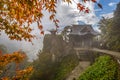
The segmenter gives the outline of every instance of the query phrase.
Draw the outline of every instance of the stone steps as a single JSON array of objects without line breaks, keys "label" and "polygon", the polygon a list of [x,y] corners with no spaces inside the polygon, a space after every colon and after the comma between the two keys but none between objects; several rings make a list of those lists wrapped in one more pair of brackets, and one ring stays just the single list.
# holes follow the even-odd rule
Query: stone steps
[{"label": "stone steps", "polygon": [[74,80],[78,79],[80,75],[81,75],[84,70],[86,70],[87,67],[90,66],[90,62],[88,61],[80,61],[78,65],[78,66],[75,67],[75,68],[69,75],[66,79],[67,80]]}]

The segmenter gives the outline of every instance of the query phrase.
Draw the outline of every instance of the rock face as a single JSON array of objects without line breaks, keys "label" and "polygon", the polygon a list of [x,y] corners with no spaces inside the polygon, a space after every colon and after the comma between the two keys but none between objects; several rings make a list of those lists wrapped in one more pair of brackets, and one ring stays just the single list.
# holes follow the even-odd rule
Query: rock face
[{"label": "rock face", "polygon": [[62,60],[71,54],[75,55],[76,56],[75,59],[70,59],[74,61],[75,60],[79,60],[75,62],[78,62],[77,66],[74,68],[73,69],[73,70],[68,73],[67,72],[67,76],[63,76],[66,78],[63,80],[74,80],[74,78],[77,79],[84,70],[89,66],[91,62],[91,58],[93,58],[89,55],[91,54],[86,54],[90,52],[78,52],[79,55],[77,55],[75,50],[74,50],[73,46],[70,42],[68,43],[63,40],[62,35],[57,35],[47,34],[46,36],[45,34],[43,45],[44,43],[43,48],[43,53],[48,53],[46,54],[51,55],[51,60],[54,62],[59,62],[64,61]]},{"label": "rock face", "polygon": [[44,43],[43,48],[43,52],[46,52],[52,54],[52,58],[53,62],[54,60],[58,61],[65,56],[69,55],[67,54],[75,53],[75,52],[72,47],[72,45],[69,45],[71,44],[65,42],[62,37],[61,35],[53,35],[47,34],[46,36],[45,34],[43,45]]}]

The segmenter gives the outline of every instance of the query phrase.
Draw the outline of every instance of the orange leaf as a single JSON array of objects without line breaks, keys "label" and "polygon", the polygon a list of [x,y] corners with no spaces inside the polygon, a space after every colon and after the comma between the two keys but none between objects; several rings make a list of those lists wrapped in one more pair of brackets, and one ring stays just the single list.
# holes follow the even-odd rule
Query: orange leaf
[{"label": "orange leaf", "polygon": [[0,57],[2,55],[2,51],[0,49]]},{"label": "orange leaf", "polygon": [[43,32],[42,30],[40,34],[44,35],[44,30]]},{"label": "orange leaf", "polygon": [[77,3],[77,8],[81,7],[81,4],[79,3]]},{"label": "orange leaf", "polygon": [[2,80],[9,80],[9,78],[7,77],[3,77]]},{"label": "orange leaf", "polygon": [[89,0],[83,0],[83,2],[87,3],[85,2]]},{"label": "orange leaf", "polygon": [[82,6],[78,8],[80,9],[78,10],[82,11],[86,8],[83,6]]},{"label": "orange leaf", "polygon": [[79,2],[77,5],[77,9],[81,11],[83,11],[85,8],[86,7],[81,4]]},{"label": "orange leaf", "polygon": [[53,20],[55,16],[55,14],[53,14],[49,17],[51,21],[52,20]]},{"label": "orange leaf", "polygon": [[44,28],[42,27],[44,26],[40,25],[37,27],[41,30]]},{"label": "orange leaf", "polygon": [[59,20],[55,19],[57,20],[55,21],[59,23]]},{"label": "orange leaf", "polygon": [[85,13],[89,13],[91,11],[87,8],[85,11]]},{"label": "orange leaf", "polygon": [[95,0],[90,0],[95,3],[97,1]]}]

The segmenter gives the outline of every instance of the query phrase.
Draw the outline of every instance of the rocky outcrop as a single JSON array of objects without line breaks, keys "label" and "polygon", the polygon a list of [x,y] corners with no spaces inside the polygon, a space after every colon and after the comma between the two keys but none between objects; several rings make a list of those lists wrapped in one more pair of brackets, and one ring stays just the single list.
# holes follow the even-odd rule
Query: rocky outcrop
[{"label": "rocky outcrop", "polygon": [[52,60],[57,60],[58,61],[65,56],[69,55],[67,54],[71,54],[75,53],[74,49],[71,47],[73,46],[63,40],[62,36],[60,35],[56,35],[48,34],[46,35],[45,35],[43,43],[44,44],[43,47],[43,52],[52,54]]}]

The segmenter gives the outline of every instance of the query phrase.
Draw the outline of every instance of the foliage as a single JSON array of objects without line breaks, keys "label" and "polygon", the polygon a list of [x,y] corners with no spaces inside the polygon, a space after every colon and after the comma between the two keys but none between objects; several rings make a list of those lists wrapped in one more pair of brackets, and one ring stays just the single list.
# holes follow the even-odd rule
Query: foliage
[{"label": "foliage", "polygon": [[57,67],[55,78],[52,80],[62,80],[66,79],[67,76],[68,78],[69,73],[78,65],[79,61],[76,55],[72,54],[70,54],[68,55],[62,59],[62,60],[59,64],[58,69]]},{"label": "foliage", "polygon": [[60,59],[62,60],[58,62],[56,61],[53,62],[52,59],[52,54],[50,53],[40,53],[38,57],[39,57],[38,59],[33,62],[34,70],[34,71],[30,79],[30,80],[34,80],[32,79],[37,80],[61,80],[67,77],[67,76],[73,69],[78,63],[79,62],[76,55],[74,54],[69,55],[64,57],[65,58]]},{"label": "foliage", "polygon": [[[49,18],[55,23],[56,28],[60,27],[58,26],[59,20],[57,19],[56,18],[55,14],[57,13],[56,10],[57,5],[59,2],[59,0],[0,0],[0,31],[3,30],[4,30],[7,35],[8,35],[10,39],[15,40],[13,39],[18,40],[22,41],[21,40],[31,41],[31,39],[35,37],[35,36],[31,34],[32,28],[30,26],[31,24],[36,22],[38,24],[38,28],[39,28],[41,32],[39,33],[44,34],[43,28],[42,24],[41,19],[43,16],[43,15],[45,16],[42,11],[45,10],[49,12],[50,14]],[[82,11],[86,13],[89,13],[89,8],[84,6],[82,3],[83,2],[86,3],[88,1],[93,1],[91,2],[99,4],[97,5],[101,8],[102,8],[101,4],[98,3],[97,2],[96,0],[81,0],[82,2],[80,3],[78,3],[73,0],[62,0],[63,2],[72,3],[72,1],[76,3],[77,7],[80,11]]]},{"label": "foliage", "polygon": [[[45,35],[43,45],[44,43],[42,54],[41,52],[38,56],[38,59],[33,62],[34,68],[35,70],[32,76],[31,75],[31,80],[35,79],[36,80],[61,80],[65,78],[73,68],[77,65],[78,61],[78,58],[77,58],[73,49],[72,46],[71,47],[68,43],[67,45],[64,40],[63,40],[61,35],[54,35],[50,34],[52,35]],[[53,60],[53,56],[54,54],[54,58]]]},{"label": "foliage", "polygon": [[3,54],[8,52],[7,47],[5,45],[1,44],[0,43],[0,48],[1,52],[0,53],[4,53]]},{"label": "foliage", "polygon": [[[32,67],[29,67],[25,69],[21,70],[19,69],[19,65],[24,59],[26,55],[24,54],[22,54],[18,51],[19,52],[15,52],[11,54],[4,54],[0,53],[0,76],[1,80],[12,80],[10,79],[14,80],[18,79],[16,80],[22,80],[20,79],[24,80],[28,80],[28,76],[32,73],[33,69]],[[16,74],[15,72],[14,76],[11,77],[6,75],[4,77],[5,72],[7,74],[9,74],[9,69],[7,69],[8,67],[7,66],[11,63],[13,62],[16,63]]]},{"label": "foliage", "polygon": [[119,18],[120,14],[120,2],[117,6],[117,7],[114,13],[114,17],[110,19],[107,19],[103,18],[100,22],[100,28],[102,32],[101,38],[102,36],[102,40],[104,40],[104,44],[110,49],[117,51],[120,51],[120,22],[119,24],[120,20],[120,16]]},{"label": "foliage", "polygon": [[113,18],[108,19],[103,17],[100,21],[99,24],[100,28],[99,28],[101,31],[101,36],[102,46],[100,47],[109,48],[110,48],[108,45],[109,40],[111,35],[109,35],[113,21]]},{"label": "foliage", "polygon": [[[55,67],[55,63],[52,62],[52,55],[49,53],[41,53],[38,55],[38,59],[33,62],[34,71],[31,77],[30,76],[30,80],[49,80],[47,79],[51,80],[51,76],[53,76],[53,73],[56,66]],[[46,76],[47,76],[47,77],[46,78]]]},{"label": "foliage", "polygon": [[118,71],[118,66],[116,62],[117,61],[115,61],[109,56],[100,56],[95,63],[91,66],[80,76],[78,80],[120,80],[118,79],[117,78],[118,73],[119,69]]},{"label": "foliage", "polygon": [[117,7],[114,13],[113,21],[109,34],[110,38],[109,36],[109,41],[108,46],[109,44],[112,50],[120,51],[120,22],[119,24],[120,20],[120,2],[119,4],[118,2]]},{"label": "foliage", "polygon": [[109,27],[111,26],[113,19],[113,18],[108,19],[110,18],[105,18],[103,16],[99,23],[100,28],[99,28],[101,31],[101,36],[104,41],[106,39],[109,32]]},{"label": "foliage", "polygon": [[[38,24],[38,28],[39,28],[41,32],[39,33],[44,34],[43,28],[42,24],[41,19],[43,16],[42,10],[45,10],[49,12],[50,14],[49,18],[55,23],[56,29],[60,26],[58,26],[59,20],[55,18],[56,10],[56,5],[59,3],[58,0],[0,0],[0,32],[3,31],[6,33],[11,40],[20,40],[18,41],[25,40],[31,42],[32,40],[35,36],[31,34],[31,33],[33,29],[30,27],[32,23],[36,22]],[[8,65],[9,63],[14,62],[15,62],[17,66],[24,58],[25,57],[18,52],[14,52],[13,54],[4,54],[0,53],[0,72],[2,73],[4,67]],[[3,80],[7,80],[11,79],[14,80],[18,80],[22,79],[23,80],[23,77],[27,74],[32,72],[32,67],[26,69],[25,70],[16,72],[16,75],[11,78],[6,76],[1,79]],[[89,13],[89,8],[88,8],[84,6],[80,3],[76,3],[77,7],[80,11],[84,11],[85,13]],[[95,0],[80,0],[83,2],[92,1],[93,3],[97,3],[100,8],[102,8],[102,6]],[[73,0],[61,0],[64,2],[71,3],[72,1]],[[25,79],[27,80],[26,76]],[[73,1],[75,2],[74,0]]]}]

